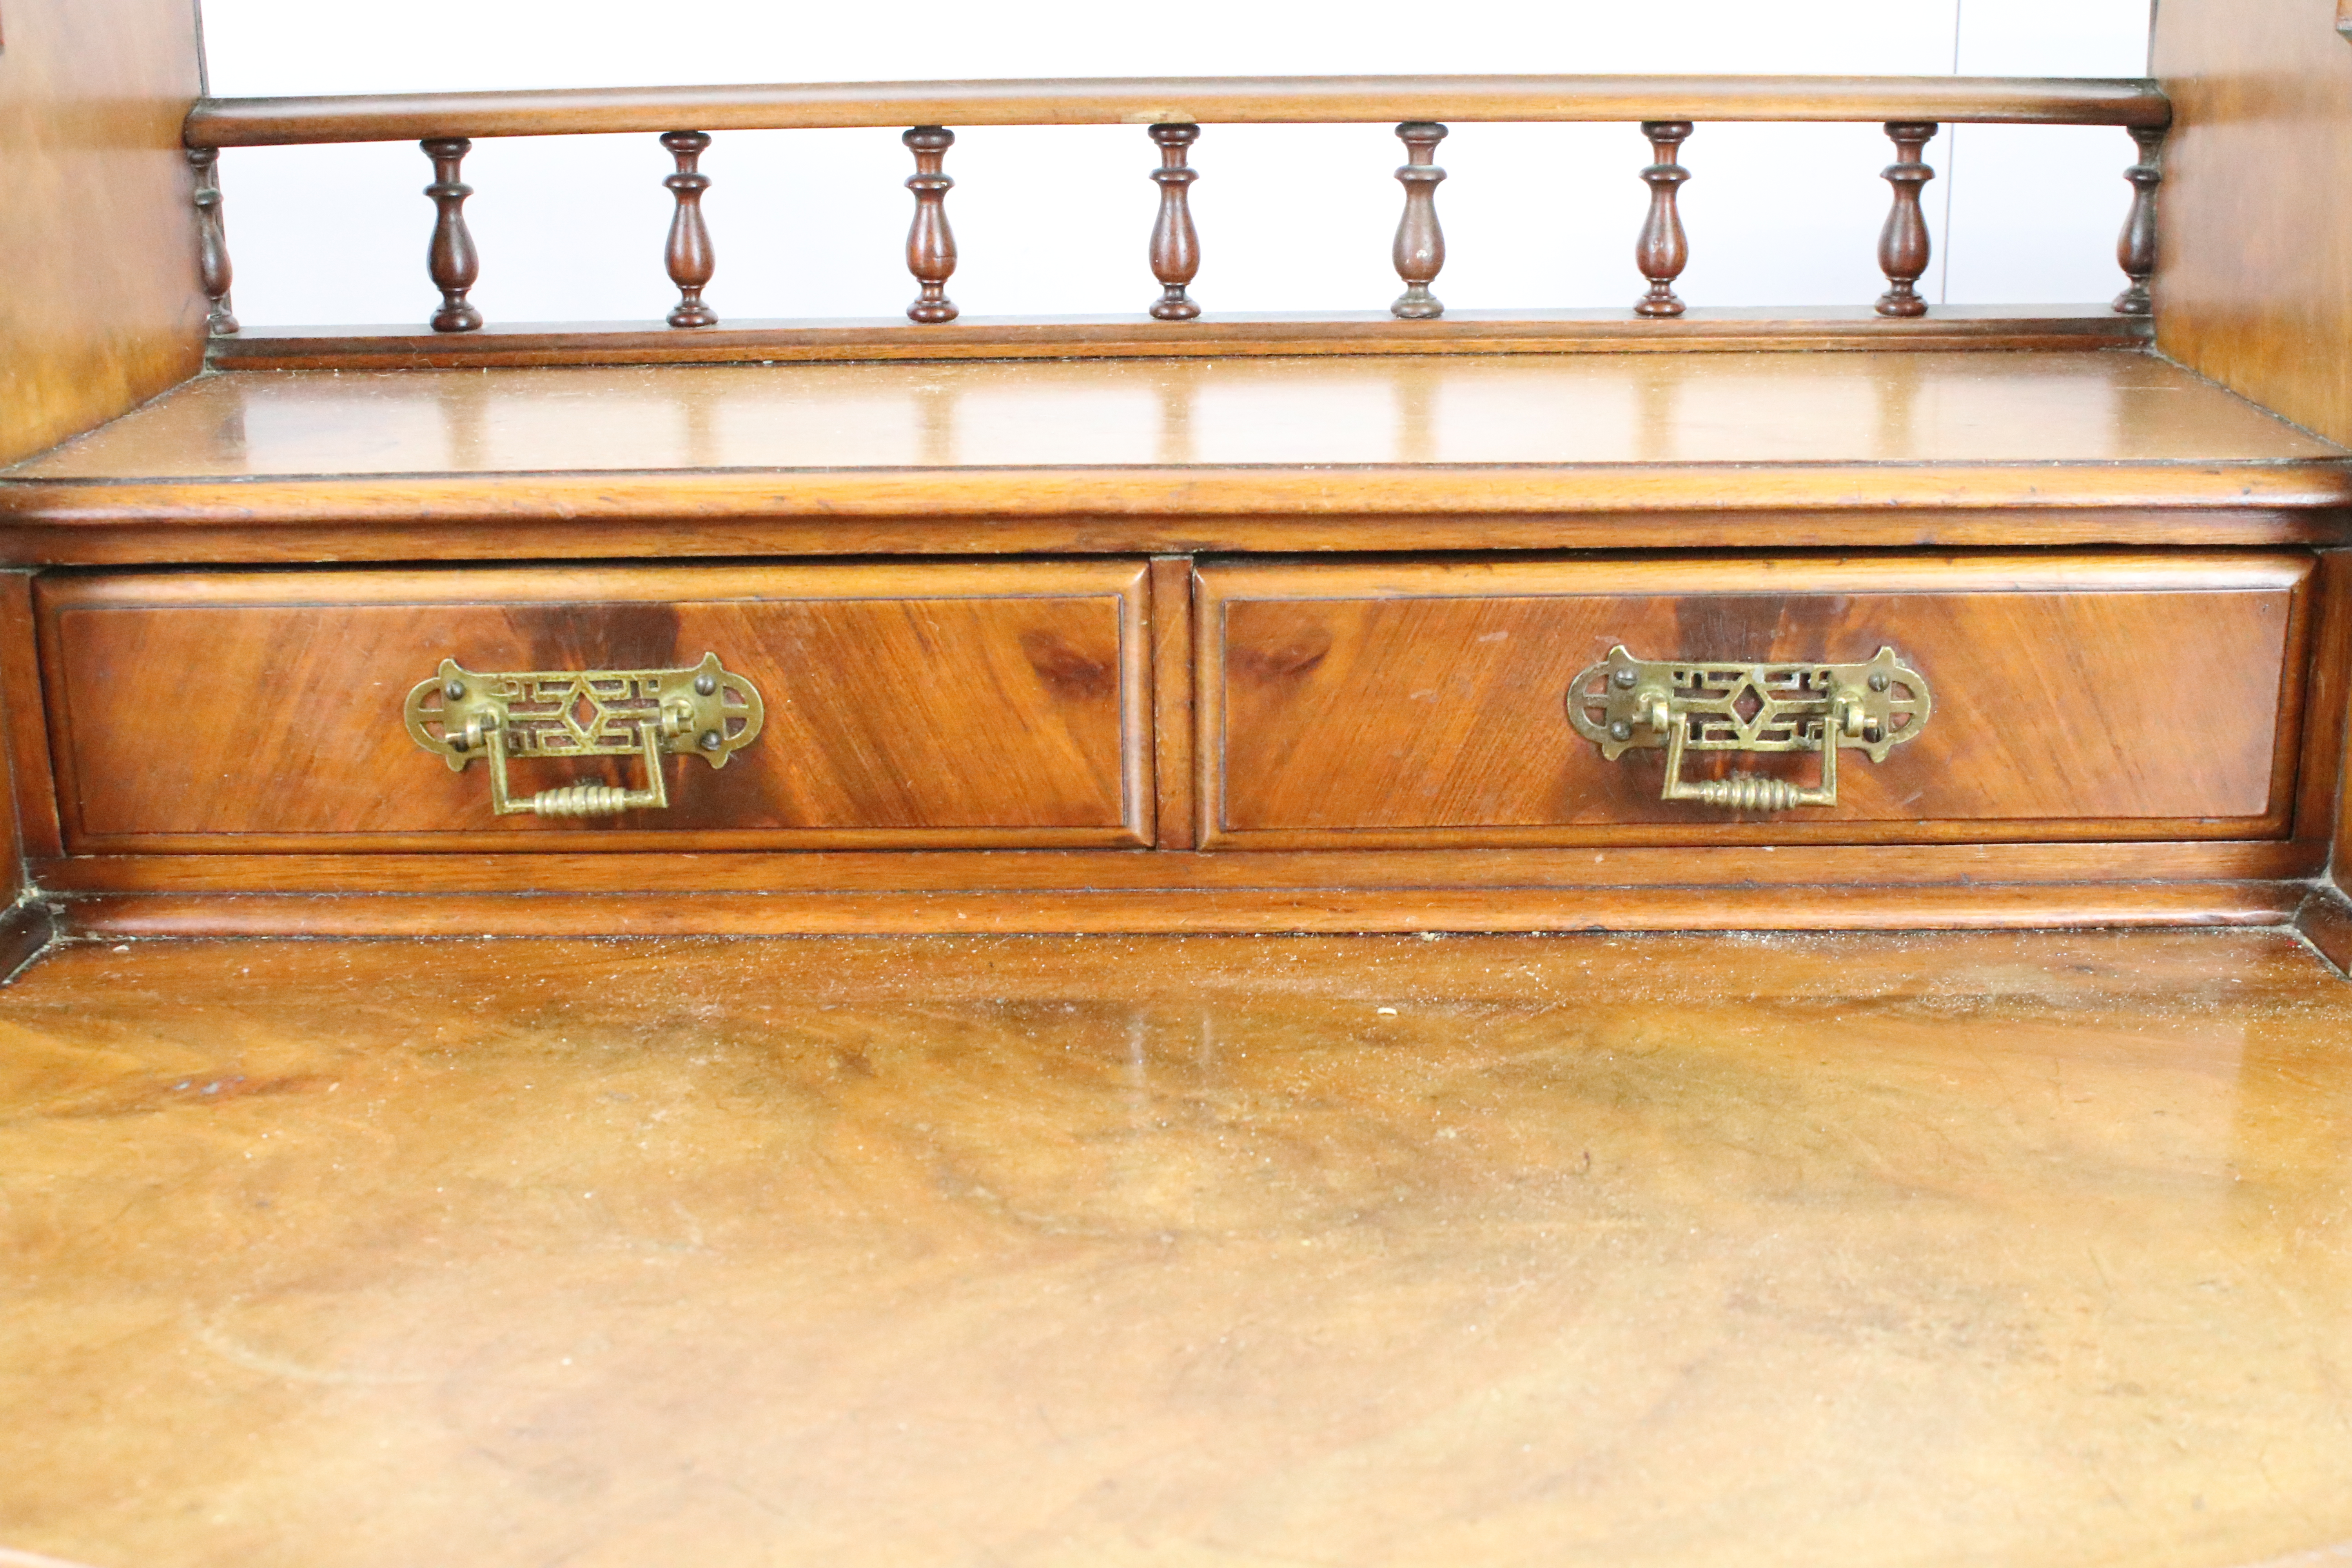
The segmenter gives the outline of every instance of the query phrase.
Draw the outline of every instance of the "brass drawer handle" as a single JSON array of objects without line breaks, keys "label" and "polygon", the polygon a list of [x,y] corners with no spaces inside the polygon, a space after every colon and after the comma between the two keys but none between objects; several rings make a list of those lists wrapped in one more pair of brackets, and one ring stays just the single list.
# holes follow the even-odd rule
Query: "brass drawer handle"
[{"label": "brass drawer handle", "polygon": [[[1621,645],[1578,676],[1568,690],[1567,711],[1573,727],[1613,763],[1628,749],[1664,747],[1667,753],[1662,800],[1695,802],[1747,813],[1836,805],[1839,752],[1851,747],[1883,763],[1890,748],[1916,738],[1929,719],[1933,700],[1926,679],[1903,664],[1892,647],[1883,647],[1867,664],[1750,664],[1638,660]],[[1821,781],[1811,787],[1765,775],[1736,773],[1721,779],[1685,781],[1683,761],[1692,750],[1764,752],[1820,752]]]},{"label": "brass drawer handle", "polygon": [[[757,689],[708,653],[698,665],[682,668],[483,673],[445,658],[436,675],[410,690],[404,710],[406,729],[417,745],[444,757],[452,771],[463,771],[476,756],[487,757],[495,813],[577,818],[667,806],[662,757],[671,752],[702,755],[714,769],[759,736],[764,706]],[[642,755],[647,768],[648,786],[639,790],[599,784],[581,784],[545,790],[518,804],[509,795],[508,759]]]}]

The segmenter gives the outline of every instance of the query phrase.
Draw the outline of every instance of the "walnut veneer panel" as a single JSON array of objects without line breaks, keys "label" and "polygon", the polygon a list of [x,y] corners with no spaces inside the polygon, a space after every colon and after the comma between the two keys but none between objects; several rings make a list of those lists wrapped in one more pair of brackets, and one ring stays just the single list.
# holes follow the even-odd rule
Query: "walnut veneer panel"
[{"label": "walnut veneer panel", "polygon": [[392,1568],[491,1565],[1378,1564],[1389,1568],[1788,1568],[1788,1564],[2180,1568],[2273,1563],[2352,1538],[2351,988],[2285,933],[1912,934],[1856,937],[129,943],[68,947],[0,995],[0,1511],[9,1545],[108,1568]]},{"label": "walnut veneer panel", "polygon": [[1066,363],[887,363],[215,374],[9,474],[24,480],[782,469],[1276,465],[2275,462],[2338,458],[2343,453],[2190,374],[2144,353],[1775,353],[1096,361]]},{"label": "walnut veneer panel", "polygon": [[26,456],[120,414],[202,369],[207,306],[199,288],[192,179],[179,136],[182,120],[198,90],[196,18],[191,0],[4,0],[5,48],[0,48],[0,463]]},{"label": "walnut veneer panel", "polygon": [[[1129,845],[1149,842],[1150,691],[1143,563],[1054,563],[109,576],[43,581],[39,599],[54,751],[68,849],[476,847]],[[406,693],[446,656],[479,671],[691,666],[710,651],[762,691],[766,730],[719,771],[690,756],[669,759],[670,809],[581,825],[491,815],[484,760],[458,773],[410,742],[400,718]],[[639,760],[514,763],[517,794],[578,781],[638,782]]]},{"label": "walnut veneer panel", "polygon": [[2176,104],[2161,197],[2161,263],[2156,278],[2158,338],[2166,353],[2335,439],[2352,441],[2352,208],[2338,195],[2352,185],[2352,50],[2336,32],[2337,10],[2328,0],[2164,0],[2156,9],[2152,67]]},{"label": "walnut veneer panel", "polygon": [[[2257,837],[2284,833],[2291,814],[2311,556],[2187,553],[2166,556],[1450,563],[1213,563],[1202,569],[1199,616],[1202,792],[1212,829],[1204,843],[1230,846],[2184,837]],[[1861,662],[1889,644],[1931,684],[1933,717],[1880,765],[1850,750],[1842,757],[1839,805],[1747,820],[1703,805],[1660,802],[1664,752],[1637,750],[1611,763],[1570,728],[1563,702],[1577,674],[1622,642],[1641,659]],[[1694,756],[1692,776],[1748,770],[1811,779],[1819,757]]]}]

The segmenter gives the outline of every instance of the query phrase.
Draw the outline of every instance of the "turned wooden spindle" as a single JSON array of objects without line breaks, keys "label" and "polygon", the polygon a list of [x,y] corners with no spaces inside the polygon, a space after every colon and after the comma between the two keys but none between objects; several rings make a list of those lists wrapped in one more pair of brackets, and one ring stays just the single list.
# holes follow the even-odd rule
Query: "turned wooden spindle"
[{"label": "turned wooden spindle", "polygon": [[1672,287],[1687,263],[1687,239],[1678,214],[1677,190],[1690,176],[1678,162],[1678,148],[1693,132],[1692,121],[1643,121],[1640,129],[1652,146],[1654,161],[1640,175],[1651,189],[1651,205],[1636,243],[1637,266],[1649,283],[1649,289],[1633,309],[1644,317],[1667,318],[1680,316],[1686,308]]},{"label": "turned wooden spindle", "polygon": [[2166,132],[2160,128],[2133,128],[2129,131],[2138,150],[2138,161],[2124,172],[2135,193],[2117,244],[2117,261],[2129,280],[2128,287],[2112,302],[2115,312],[2134,316],[2152,314],[2153,303],[2148,285],[2158,260],[2157,197],[2162,179],[2161,156]]},{"label": "turned wooden spindle", "polygon": [[1894,189],[1893,205],[1879,239],[1879,263],[1891,286],[1875,303],[1877,314],[1903,318],[1925,316],[1929,306],[1916,294],[1916,284],[1927,268],[1930,255],[1929,235],[1921,209],[1921,188],[1935,174],[1922,160],[1922,149],[1939,129],[1933,123],[1888,122],[1884,131],[1895,145],[1897,161],[1885,169],[1882,175]]},{"label": "turned wooden spindle", "polygon": [[1433,203],[1434,187],[1447,176],[1433,163],[1434,148],[1448,134],[1445,125],[1431,122],[1407,122],[1397,125],[1396,135],[1406,144],[1408,162],[1394,175],[1405,186],[1405,205],[1391,252],[1395,269],[1408,287],[1391,307],[1393,316],[1412,320],[1434,319],[1444,310],[1429,287],[1443,268],[1445,246]]},{"label": "turned wooden spindle", "polygon": [[666,247],[667,275],[681,292],[679,301],[667,314],[667,322],[673,329],[714,326],[719,319],[701,297],[715,270],[715,258],[700,203],[711,181],[698,171],[698,158],[710,144],[711,137],[699,132],[675,132],[663,134],[660,142],[672,153],[677,170],[662,182],[675,195],[675,209]]},{"label": "turned wooden spindle", "polygon": [[907,316],[919,323],[940,323],[954,320],[959,309],[944,295],[945,283],[954,271],[957,258],[955,242],[944,211],[944,197],[955,182],[941,172],[944,155],[955,140],[952,131],[935,126],[912,128],[902,134],[902,142],[914,153],[918,173],[904,183],[915,194],[917,208],[907,243],[908,266],[922,287],[918,300],[908,308]]},{"label": "turned wooden spindle", "polygon": [[1162,165],[1150,174],[1160,190],[1160,203],[1150,237],[1150,263],[1155,276],[1163,287],[1163,297],[1150,307],[1150,315],[1162,321],[1189,321],[1200,315],[1200,306],[1187,295],[1187,286],[1196,277],[1200,263],[1199,239],[1189,210],[1189,187],[1199,174],[1186,163],[1189,146],[1199,137],[1199,126],[1188,123],[1153,124],[1149,134],[1160,150]]},{"label": "turned wooden spindle", "polygon": [[234,272],[226,241],[221,194],[217,180],[217,149],[194,147],[185,153],[196,177],[192,201],[199,213],[199,269],[201,284],[210,302],[208,333],[217,336],[236,334],[240,330],[229,299]]},{"label": "turned wooden spindle", "polygon": [[428,270],[432,282],[442,293],[443,304],[431,319],[432,330],[443,332],[470,331],[480,328],[482,316],[465,298],[479,274],[478,256],[461,208],[473,191],[459,179],[460,166],[471,145],[469,139],[426,139],[419,144],[434,164],[436,180],[424,190],[436,206],[436,220],[428,253]]}]

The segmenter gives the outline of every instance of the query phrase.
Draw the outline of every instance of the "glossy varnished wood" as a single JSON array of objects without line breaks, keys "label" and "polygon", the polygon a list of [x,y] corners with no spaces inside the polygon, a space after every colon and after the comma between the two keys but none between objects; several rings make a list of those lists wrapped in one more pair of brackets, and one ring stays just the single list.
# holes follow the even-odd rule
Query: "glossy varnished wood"
[{"label": "glossy varnished wood", "polygon": [[[6,487],[68,481],[527,474],[542,487],[572,474],[744,469],[919,470],[945,507],[960,468],[1275,468],[1440,469],[1472,465],[1670,468],[1685,465],[2279,465],[2342,459],[2343,451],[2158,358],[2137,353],[1735,353],[1702,355],[1373,357],[992,363],[664,367],[405,374],[240,373],[210,376],[48,455],[5,471]],[[1179,444],[1166,441],[1169,400],[1184,410]],[[943,402],[954,409],[942,432],[928,429],[925,414]]]},{"label": "glossy varnished wood", "polygon": [[1801,1563],[2239,1568],[2352,1539],[2347,1176],[2352,990],[2288,936],[2095,933],[1882,938],[125,944],[66,949],[0,996],[0,1163],[10,1172],[0,1503],[12,1545],[82,1563],[373,1568],[447,1559],[576,1564],[950,1562],[1785,1564]]},{"label": "glossy varnished wood", "polygon": [[668,130],[687,122],[709,130],[1039,124],[1279,123],[1400,121],[1881,121],[1901,119],[2044,124],[2164,125],[2171,109],[2153,83],[2133,79],[1915,77],[1463,76],[1073,79],[625,88],[352,97],[205,100],[188,115],[184,137],[194,147]]},{"label": "glossy varnished wood", "polygon": [[410,369],[836,361],[1209,356],[1236,358],[1325,354],[1424,354],[1937,349],[2053,350],[2139,346],[2153,334],[2149,323],[2073,306],[1938,306],[1933,318],[1889,319],[1863,309],[1693,309],[1670,326],[1596,310],[1457,310],[1435,322],[1402,323],[1388,313],[1280,314],[1217,313],[1177,322],[1132,317],[962,318],[955,324],[915,324],[903,320],[734,321],[681,342],[659,322],[495,323],[462,338],[437,337],[398,326],[263,328],[213,344],[212,363],[222,369]]},{"label": "glossy varnished wood", "polygon": [[194,174],[181,146],[180,123],[199,89],[194,15],[184,0],[5,0],[5,49],[0,49],[0,464],[37,451],[137,405],[200,370],[210,306],[201,285]]},{"label": "glossy varnished wood", "polygon": [[1964,517],[2014,541],[2326,538],[2352,489],[2339,450],[2161,361],[2135,353],[1750,355],[1525,356],[695,367],[351,375],[309,373],[217,374],[0,479],[0,546],[29,559],[282,559],[357,552],[509,553],[527,521],[533,552],[625,553],[648,544],[711,554],[815,551],[1267,548],[1758,543],[1791,514],[1814,514],[1785,543],[1962,542],[1949,528]]},{"label": "glossy varnished wood", "polygon": [[[1148,844],[1151,840],[1150,689],[1146,576],[1140,563],[1073,563],[387,574],[146,575],[47,580],[39,592],[49,713],[67,846],[75,849],[487,848],[529,844],[628,847]],[[485,763],[457,773],[411,742],[400,720],[406,691],[448,658],[481,671],[691,667],[709,652],[762,691],[767,724],[757,741],[717,771],[690,756],[669,760],[669,809],[586,824],[490,814]],[[568,783],[634,781],[639,761],[515,763],[518,794]]]},{"label": "glossy varnished wood", "polygon": [[[2287,832],[2293,820],[2311,557],[2184,553],[2168,555],[1574,562],[1212,563],[1202,568],[1196,638],[1203,844],[1297,847],[1612,842],[2256,837]],[[1612,763],[1570,728],[1563,709],[1578,675],[1620,643],[1644,660],[1861,662],[1889,645],[1932,686],[1933,717],[1880,765],[1848,752],[1836,805],[1759,817],[1659,798],[1663,752],[1636,751]],[[1693,757],[1696,776],[1716,776],[1727,763],[1810,780],[1819,758],[1750,759]],[[2184,699],[2179,683],[2193,666],[2200,695]]]},{"label": "glossy varnished wood", "polygon": [[2352,210],[2328,195],[2352,186],[2352,53],[2335,34],[2330,0],[2164,0],[2156,18],[2153,66],[2179,104],[2179,125],[2167,146],[2155,292],[2159,338],[2167,353],[2334,438],[2352,439]]}]

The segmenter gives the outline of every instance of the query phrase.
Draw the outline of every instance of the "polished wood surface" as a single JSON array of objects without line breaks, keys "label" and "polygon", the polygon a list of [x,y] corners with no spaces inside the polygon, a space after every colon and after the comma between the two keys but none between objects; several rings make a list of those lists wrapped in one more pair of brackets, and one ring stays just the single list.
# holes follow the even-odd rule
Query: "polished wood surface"
[{"label": "polished wood surface", "polygon": [[2156,10],[2153,68],[2179,103],[2179,123],[2166,151],[2156,295],[2159,342],[2171,355],[2332,438],[2352,440],[2352,211],[2333,194],[2352,187],[2352,54],[2335,35],[2329,0],[2168,0]]},{"label": "polished wood surface", "polygon": [[[1213,563],[1202,568],[1198,616],[1201,793],[1212,845],[1286,847],[1614,842],[2255,837],[2288,830],[2295,778],[2309,557],[2186,554],[2133,557],[1961,557],[1864,561],[1659,559],[1634,563]],[[1612,763],[1571,729],[1564,710],[1578,675],[1619,643],[1644,660],[1863,662],[1888,645],[1932,687],[1932,717],[1881,764],[1847,752],[1836,806],[1749,817],[1706,805],[1659,801],[1663,752],[1632,752]],[[1730,766],[1811,780],[1818,756],[1752,759],[1719,753],[1691,760],[1693,776],[1717,776]],[[2179,689],[2184,648],[2194,647],[2199,681],[2214,683],[2185,734]]]},{"label": "polished wood surface", "polygon": [[1189,321],[1200,316],[1202,307],[1188,295],[1187,287],[1197,275],[1201,261],[1200,244],[1189,205],[1189,189],[1200,175],[1188,164],[1189,150],[1201,132],[1197,124],[1153,124],[1148,132],[1162,156],[1160,166],[1149,172],[1161,196],[1148,246],[1151,268],[1163,292],[1150,306],[1148,313],[1158,321]]},{"label": "polished wood surface", "polygon": [[435,332],[467,332],[480,328],[483,317],[466,297],[478,277],[478,257],[462,210],[473,191],[460,177],[463,160],[470,149],[471,142],[463,138],[425,139],[420,147],[433,163],[434,178],[423,193],[435,204],[436,218],[428,251],[428,273],[435,287],[442,293],[442,302],[428,323]]},{"label": "polished wood surface", "polygon": [[1271,123],[1422,121],[1886,121],[2162,126],[2172,110],[2154,83],[2133,79],[1926,77],[1455,76],[1388,77],[1139,79],[704,86],[337,97],[205,100],[188,114],[184,132],[189,146],[233,146],[492,136],[666,131],[688,122],[708,130],[1045,124]]},{"label": "polished wood surface", "polygon": [[1391,355],[1798,350],[2072,350],[2140,346],[2153,335],[2150,324],[2075,306],[1938,306],[1933,318],[1880,318],[1867,307],[1790,309],[1696,308],[1668,326],[1612,310],[1458,310],[1434,323],[1402,323],[1387,313],[1216,314],[1179,323],[1144,321],[1133,317],[961,318],[958,324],[919,327],[904,320],[735,321],[682,342],[660,322],[489,323],[479,332],[451,340],[398,326],[260,329],[212,345],[213,364],[221,369],[411,369],[837,361],[1208,356],[1243,358],[1367,353]]},{"label": "polished wood surface", "polygon": [[[1139,563],[1094,563],[265,574],[132,575],[44,580],[38,602],[65,840],[68,849],[511,848],[519,845],[691,847],[1147,844],[1151,841],[1150,689],[1146,574]],[[669,758],[670,808],[586,824],[491,814],[485,763],[455,773],[407,736],[401,703],[447,657],[478,671],[690,667],[709,652],[760,689],[767,720],[760,738],[716,771],[692,757]],[[515,762],[516,791],[635,779],[640,761]]]},{"label": "polished wood surface", "polygon": [[2116,261],[2128,279],[2127,288],[2113,301],[2113,310],[2126,316],[2147,316],[2153,313],[2153,298],[2149,286],[2159,255],[2159,240],[2158,193],[2163,181],[2162,154],[2168,133],[2160,129],[2134,128],[2131,133],[2139,157],[2125,173],[2134,195],[2118,239]]},{"label": "polished wood surface", "polygon": [[1920,205],[1922,189],[1935,173],[1924,161],[1925,144],[1937,134],[1938,127],[1931,123],[1890,123],[1884,128],[1895,147],[1896,161],[1882,173],[1892,190],[1892,205],[1879,239],[1878,261],[1891,286],[1874,306],[1881,315],[1902,318],[1926,316],[1928,303],[1916,293],[1915,285],[1927,268],[1930,256],[1930,239]]},{"label": "polished wood surface", "polygon": [[138,405],[201,370],[209,305],[201,282],[195,180],[181,143],[180,122],[200,89],[194,14],[185,0],[6,0],[6,47],[0,51],[0,464],[36,452]]},{"label": "polished wood surface", "polygon": [[1639,316],[1665,319],[1683,316],[1688,308],[1674,292],[1673,284],[1688,262],[1687,238],[1678,214],[1677,192],[1690,174],[1679,163],[1679,147],[1696,130],[1692,122],[1680,121],[1643,121],[1640,130],[1652,145],[1653,162],[1640,175],[1652,193],[1650,205],[1636,243],[1636,266],[1650,286],[1633,308]]},{"label": "polished wood surface", "polygon": [[1433,320],[1443,315],[1444,308],[1429,287],[1442,269],[1445,256],[1444,236],[1434,205],[1435,188],[1447,175],[1433,163],[1435,147],[1449,133],[1444,124],[1411,121],[1398,125],[1396,133],[1406,148],[1407,163],[1394,175],[1404,187],[1404,206],[1392,245],[1392,264],[1407,288],[1391,306],[1391,314],[1406,321]]},{"label": "polished wood surface", "polygon": [[1186,557],[1154,559],[1150,573],[1157,847],[1165,850],[1190,850],[1197,844],[1197,812],[1194,784],[1194,696],[1192,599],[1192,562]]},{"label": "polished wood surface", "polygon": [[955,182],[942,172],[944,156],[955,140],[954,132],[934,125],[923,125],[904,132],[902,141],[914,155],[918,172],[905,182],[915,197],[916,208],[906,246],[907,265],[920,287],[919,295],[905,312],[910,321],[926,326],[953,321],[960,310],[944,294],[944,286],[955,268],[957,253],[943,199]]},{"label": "polished wood surface", "polygon": [[2290,937],[2259,932],[1862,938],[120,944],[65,949],[0,996],[0,1165],[11,1172],[0,1504],[10,1546],[84,1563],[374,1568],[419,1563],[1909,1563],[2231,1568],[2352,1540],[2352,1258],[2344,1224],[2352,990]]},{"label": "polished wood surface", "polygon": [[[1443,484],[1445,469],[1478,465],[1641,473],[1654,487],[1664,468],[1689,465],[2030,465],[2042,480],[2050,465],[2179,465],[2187,488],[2210,465],[2340,464],[2343,452],[2161,359],[2137,353],[1727,353],[1698,355],[1386,357],[559,369],[354,375],[247,372],[210,376],[0,479],[0,515],[27,485],[98,480],[525,474],[541,490],[575,473],[678,472],[707,487],[725,469],[814,469],[770,504],[794,505],[846,469],[920,471],[929,509],[955,507],[961,486],[992,482],[940,470],[1265,468],[1260,510],[1283,510],[1282,470],[1312,470],[1317,491],[1363,504],[1362,491],[1411,477]],[[1775,473],[1727,475],[1724,489],[1769,494]],[[1845,479],[1902,495],[1904,471]],[[1580,476],[1553,476],[1556,502],[1570,500]]]},{"label": "polished wood surface", "polygon": [[192,198],[199,216],[199,274],[203,289],[210,303],[206,330],[214,336],[234,335],[240,330],[231,300],[234,274],[233,261],[227,247],[223,194],[218,184],[218,149],[191,148],[185,153],[196,184]]},{"label": "polished wood surface", "polygon": [[664,186],[673,193],[674,213],[665,248],[665,264],[668,276],[680,291],[679,302],[667,313],[667,324],[673,328],[705,328],[717,324],[719,318],[701,295],[715,273],[715,254],[700,202],[711,181],[698,170],[699,158],[712,142],[708,134],[697,132],[672,132],[662,135],[662,144],[672,155],[676,171],[664,178]]}]

